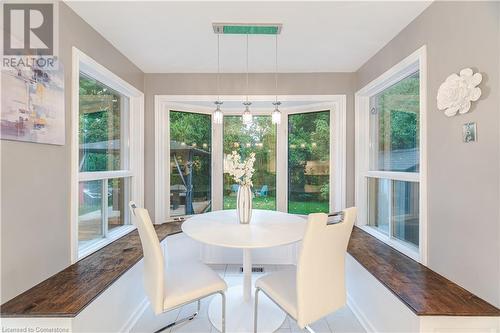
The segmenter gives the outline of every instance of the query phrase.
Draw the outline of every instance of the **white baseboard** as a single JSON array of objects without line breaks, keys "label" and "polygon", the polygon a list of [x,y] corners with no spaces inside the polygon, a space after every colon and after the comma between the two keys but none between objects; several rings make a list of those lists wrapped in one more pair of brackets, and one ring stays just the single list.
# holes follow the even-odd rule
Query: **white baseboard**
[{"label": "white baseboard", "polygon": [[147,297],[145,297],[136,308],[133,313],[130,317],[124,324],[120,330],[120,332],[130,332],[132,329],[143,315],[149,305],[149,301]]}]

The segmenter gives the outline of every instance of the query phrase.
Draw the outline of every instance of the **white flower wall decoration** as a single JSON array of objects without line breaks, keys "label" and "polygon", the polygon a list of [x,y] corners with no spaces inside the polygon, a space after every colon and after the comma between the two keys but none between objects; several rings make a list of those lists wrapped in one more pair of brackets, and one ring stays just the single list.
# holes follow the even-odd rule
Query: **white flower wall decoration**
[{"label": "white flower wall decoration", "polygon": [[482,76],[479,72],[474,74],[472,69],[466,68],[460,71],[459,75],[454,73],[447,77],[447,79],[443,82],[439,88],[437,96],[437,106],[439,110],[444,110],[446,116],[450,117],[454,116],[458,113],[462,114],[467,113],[470,109],[472,101],[477,101],[481,95],[481,89],[477,87],[482,80]]}]

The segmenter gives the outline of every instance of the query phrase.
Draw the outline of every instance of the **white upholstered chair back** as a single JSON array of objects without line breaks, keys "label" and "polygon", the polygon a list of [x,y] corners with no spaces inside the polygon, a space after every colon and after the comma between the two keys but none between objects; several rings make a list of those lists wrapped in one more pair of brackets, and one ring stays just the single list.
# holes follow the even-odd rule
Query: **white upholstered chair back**
[{"label": "white upholstered chair back", "polygon": [[299,326],[303,327],[319,319],[345,305],[346,301],[345,276],[345,255],[356,215],[356,208],[350,208],[343,211],[344,218],[342,222],[335,224],[327,224],[329,215],[322,213],[309,214],[307,229],[303,240],[297,268],[297,321]]},{"label": "white upholstered chair back", "polygon": [[145,289],[153,310],[157,314],[162,313],[164,309],[163,307],[164,299],[164,268],[165,262],[161,246],[148,212],[146,209],[137,207],[133,201],[129,203],[132,214],[132,221],[137,227],[139,234],[143,251],[144,259],[144,281]]}]

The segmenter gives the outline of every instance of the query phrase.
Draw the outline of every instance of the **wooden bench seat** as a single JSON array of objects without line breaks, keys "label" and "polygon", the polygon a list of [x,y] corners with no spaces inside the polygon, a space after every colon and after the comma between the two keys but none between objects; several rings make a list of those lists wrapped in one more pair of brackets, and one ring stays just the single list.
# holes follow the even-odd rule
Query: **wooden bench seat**
[{"label": "wooden bench seat", "polygon": [[348,248],[349,254],[412,310],[416,314],[420,316],[500,316],[499,309],[437,273],[406,256],[359,228],[354,227]]},{"label": "wooden bench seat", "polygon": [[[481,316],[500,316],[500,310],[454,283],[424,266],[407,257],[359,228],[354,227],[348,249],[349,254],[411,309],[416,315]],[[71,317],[76,315],[89,303],[125,272],[143,257],[137,232],[134,231],[93,254],[79,261],[2,305],[1,316],[56,316]],[[155,226],[161,241],[169,235],[181,232],[179,222]]]},{"label": "wooden bench seat", "polygon": [[[143,257],[142,250],[138,234],[135,230],[63,270],[16,297],[1,305],[0,309],[1,317],[74,317],[133,266]],[[181,232],[179,221],[155,226],[160,242],[168,236]]]}]

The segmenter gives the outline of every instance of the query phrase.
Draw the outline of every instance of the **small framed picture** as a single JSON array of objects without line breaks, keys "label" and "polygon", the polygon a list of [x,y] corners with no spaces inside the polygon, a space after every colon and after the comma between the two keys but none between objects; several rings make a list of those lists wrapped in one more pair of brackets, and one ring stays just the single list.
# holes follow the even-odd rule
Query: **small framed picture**
[{"label": "small framed picture", "polygon": [[465,123],[463,126],[463,142],[466,143],[475,142],[477,139],[477,132],[476,123],[474,122],[468,122],[470,123]]}]

